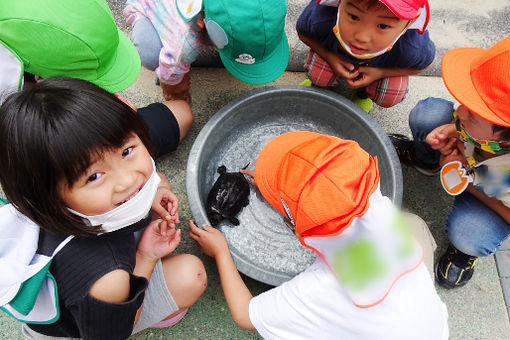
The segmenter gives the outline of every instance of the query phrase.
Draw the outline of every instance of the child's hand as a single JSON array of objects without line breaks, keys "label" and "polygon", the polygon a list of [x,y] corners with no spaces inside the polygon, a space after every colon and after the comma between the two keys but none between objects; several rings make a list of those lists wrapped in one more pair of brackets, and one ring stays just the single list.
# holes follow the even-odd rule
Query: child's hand
[{"label": "child's hand", "polygon": [[194,222],[191,220],[189,221],[190,231],[190,237],[196,241],[203,252],[207,255],[215,258],[223,252],[229,252],[227,242],[223,234],[218,230],[208,225],[203,225],[202,229],[196,226]]},{"label": "child's hand", "polygon": [[255,171],[253,170],[245,170],[243,169],[239,172],[250,177],[250,180],[253,186],[257,187],[255,176]]},{"label": "child's hand", "polygon": [[366,87],[372,83],[380,79],[384,76],[383,70],[381,68],[366,66],[359,66],[355,71],[350,73],[350,77],[345,78],[347,84],[351,89],[355,89],[359,88]]},{"label": "child's hand", "polygon": [[463,153],[459,149],[455,148],[448,154],[447,155],[443,154],[441,155],[440,160],[439,162],[441,167],[450,162],[454,161],[458,161],[466,167],[467,161]]},{"label": "child's hand", "polygon": [[327,62],[335,73],[337,75],[343,78],[348,79],[354,78],[359,75],[358,71],[355,66],[351,63],[341,58],[335,54],[331,53],[332,54],[328,54]]},{"label": "child's hand", "polygon": [[449,155],[455,149],[457,149],[458,135],[454,124],[445,124],[434,129],[428,134],[425,140],[431,147],[431,148],[439,151],[443,155]]},{"label": "child's hand", "polygon": [[171,227],[175,229],[175,225],[179,223],[179,215],[178,213],[179,201],[175,194],[171,191],[169,187],[165,186],[160,186],[157,190],[156,194],[153,201],[152,207],[153,211],[157,213],[160,217],[170,223]]},{"label": "child's hand", "polygon": [[173,252],[181,241],[181,229],[176,230],[171,224],[163,220],[159,219],[150,223],[145,230],[137,246],[137,252],[141,254],[147,258],[155,261]]},{"label": "child's hand", "polygon": [[185,75],[180,83],[174,85],[170,85],[160,81],[160,86],[162,89],[165,100],[184,100],[190,103],[190,96],[189,92],[190,86],[190,78],[189,74],[185,74]]}]

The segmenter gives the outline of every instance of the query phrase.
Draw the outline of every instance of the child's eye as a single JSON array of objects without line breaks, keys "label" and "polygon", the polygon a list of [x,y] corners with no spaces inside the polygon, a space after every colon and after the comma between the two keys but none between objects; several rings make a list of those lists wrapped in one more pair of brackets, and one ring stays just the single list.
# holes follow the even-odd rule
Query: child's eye
[{"label": "child's eye", "polygon": [[353,21],[359,20],[359,17],[353,14],[348,14],[348,16],[351,20],[355,20]]},{"label": "child's eye", "polygon": [[379,24],[378,26],[379,28],[384,30],[390,28],[390,26],[385,24]]},{"label": "child's eye", "polygon": [[132,146],[130,147],[129,147],[123,150],[122,155],[123,158],[127,156],[132,152],[133,148]]},{"label": "child's eye", "polygon": [[91,175],[87,178],[87,182],[92,182],[98,179],[101,175],[100,173],[95,173]]}]

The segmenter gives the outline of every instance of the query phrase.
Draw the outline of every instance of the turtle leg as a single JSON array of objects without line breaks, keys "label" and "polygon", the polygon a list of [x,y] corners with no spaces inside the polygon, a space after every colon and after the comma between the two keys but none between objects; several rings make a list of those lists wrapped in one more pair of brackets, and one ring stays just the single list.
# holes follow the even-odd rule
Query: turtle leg
[{"label": "turtle leg", "polygon": [[221,165],[221,166],[217,168],[217,172],[221,175],[226,173],[226,167],[223,165]]},{"label": "turtle leg", "polygon": [[229,220],[233,225],[238,226],[240,224],[239,220],[235,217],[230,217]]}]

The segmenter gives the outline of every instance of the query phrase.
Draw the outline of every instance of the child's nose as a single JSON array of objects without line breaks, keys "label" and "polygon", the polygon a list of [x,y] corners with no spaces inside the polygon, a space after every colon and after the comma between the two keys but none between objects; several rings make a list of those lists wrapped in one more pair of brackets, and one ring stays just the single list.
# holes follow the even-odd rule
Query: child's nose
[{"label": "child's nose", "polygon": [[354,35],[356,41],[362,43],[368,42],[370,39],[370,30],[364,27],[363,27],[356,31]]},{"label": "child's nose", "polygon": [[135,172],[129,171],[121,171],[115,174],[116,178],[115,189],[117,192],[121,192],[127,190],[129,190],[132,186],[135,180],[136,176],[135,177]]}]

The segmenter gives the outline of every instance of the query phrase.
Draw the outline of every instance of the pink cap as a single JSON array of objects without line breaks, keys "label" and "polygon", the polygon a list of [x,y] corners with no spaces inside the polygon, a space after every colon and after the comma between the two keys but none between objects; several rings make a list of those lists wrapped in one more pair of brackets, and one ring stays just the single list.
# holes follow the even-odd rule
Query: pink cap
[{"label": "pink cap", "polygon": [[395,14],[402,19],[409,20],[415,19],[418,15],[418,11],[425,6],[427,12],[429,7],[428,0],[379,0],[383,3]]}]

